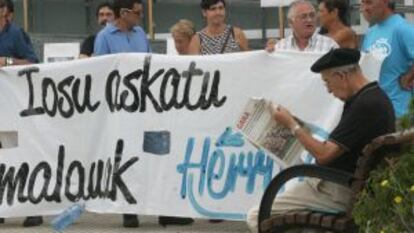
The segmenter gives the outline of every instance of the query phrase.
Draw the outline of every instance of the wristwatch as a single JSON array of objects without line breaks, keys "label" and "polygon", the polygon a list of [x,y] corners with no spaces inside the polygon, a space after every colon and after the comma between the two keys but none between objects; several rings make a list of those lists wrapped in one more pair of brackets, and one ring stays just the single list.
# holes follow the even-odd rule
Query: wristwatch
[{"label": "wristwatch", "polygon": [[294,135],[296,135],[297,131],[301,129],[301,126],[298,124],[295,125],[295,126],[291,128],[291,133]]},{"label": "wristwatch", "polygon": [[11,57],[6,57],[6,66],[10,66],[14,64],[14,59]]}]

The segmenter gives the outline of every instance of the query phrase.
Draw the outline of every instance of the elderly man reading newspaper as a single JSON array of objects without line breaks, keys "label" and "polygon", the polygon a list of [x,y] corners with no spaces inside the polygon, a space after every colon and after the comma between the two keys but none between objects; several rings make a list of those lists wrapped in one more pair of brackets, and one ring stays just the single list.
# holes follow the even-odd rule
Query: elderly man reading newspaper
[{"label": "elderly man reading newspaper", "polygon": [[[363,74],[358,64],[360,54],[359,50],[341,48],[330,51],[315,62],[310,69],[314,72],[321,73],[322,78],[326,85],[328,92],[333,94],[337,98],[345,102],[340,121],[326,141],[320,141],[316,139],[296,121],[289,111],[282,106],[275,106],[273,110],[273,118],[279,123],[290,129],[293,134],[304,147],[308,151],[314,156],[318,165],[325,166],[353,173],[355,169],[357,160],[364,146],[377,136],[395,131],[395,120],[393,108],[389,99],[376,82],[369,82]],[[345,211],[350,207],[351,189],[329,182],[314,178],[306,178],[303,182],[299,182],[290,189],[277,196],[272,207],[272,214],[282,214],[293,210],[310,209],[314,210]],[[247,222],[250,229],[254,232],[258,230],[258,208],[254,208],[248,212]]]}]

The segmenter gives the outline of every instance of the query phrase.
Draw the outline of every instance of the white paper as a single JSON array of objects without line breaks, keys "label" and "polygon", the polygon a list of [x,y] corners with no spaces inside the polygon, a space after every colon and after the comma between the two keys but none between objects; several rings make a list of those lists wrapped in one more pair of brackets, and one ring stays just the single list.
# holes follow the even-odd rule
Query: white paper
[{"label": "white paper", "polygon": [[47,63],[66,61],[77,59],[79,55],[80,51],[79,43],[45,43],[44,46],[44,62]]},{"label": "white paper", "polygon": [[288,6],[295,0],[261,0],[260,5],[262,7],[273,7]]}]

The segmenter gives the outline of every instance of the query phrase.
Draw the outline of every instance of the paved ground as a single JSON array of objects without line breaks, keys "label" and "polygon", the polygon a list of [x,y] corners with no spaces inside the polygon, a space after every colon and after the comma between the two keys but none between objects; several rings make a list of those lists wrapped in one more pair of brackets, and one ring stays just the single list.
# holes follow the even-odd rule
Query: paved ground
[{"label": "paved ground", "polygon": [[[90,213],[86,213],[73,225],[66,229],[64,233],[106,233],[113,232],[126,233],[139,232],[162,233],[170,232],[179,233],[226,233],[247,233],[248,230],[244,222],[238,222],[226,221],[219,223],[211,223],[206,220],[200,219],[196,220],[192,225],[182,226],[171,226],[163,227],[158,225],[158,218],[151,216],[140,216],[140,227],[131,229],[123,228],[122,225],[122,215],[101,215]],[[46,218],[44,225],[37,227],[25,228],[21,226],[23,219],[19,218],[15,219],[6,219],[6,224],[0,224],[0,233],[49,233],[53,232],[49,224],[51,218]]]}]

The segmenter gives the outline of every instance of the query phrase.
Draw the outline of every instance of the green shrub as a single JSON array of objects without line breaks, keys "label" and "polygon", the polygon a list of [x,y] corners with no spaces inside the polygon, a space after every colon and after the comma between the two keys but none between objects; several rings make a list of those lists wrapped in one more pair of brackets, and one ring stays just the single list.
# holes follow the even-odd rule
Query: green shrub
[{"label": "green shrub", "polygon": [[[388,160],[383,165],[371,172],[366,188],[361,194],[358,201],[354,207],[353,216],[356,224],[359,225],[361,233],[397,233],[414,232],[414,147],[412,144],[402,149],[400,155]],[[414,110],[414,102],[412,101],[410,105],[410,113],[403,117],[400,122],[400,127],[406,129],[414,126],[413,114]]]}]

